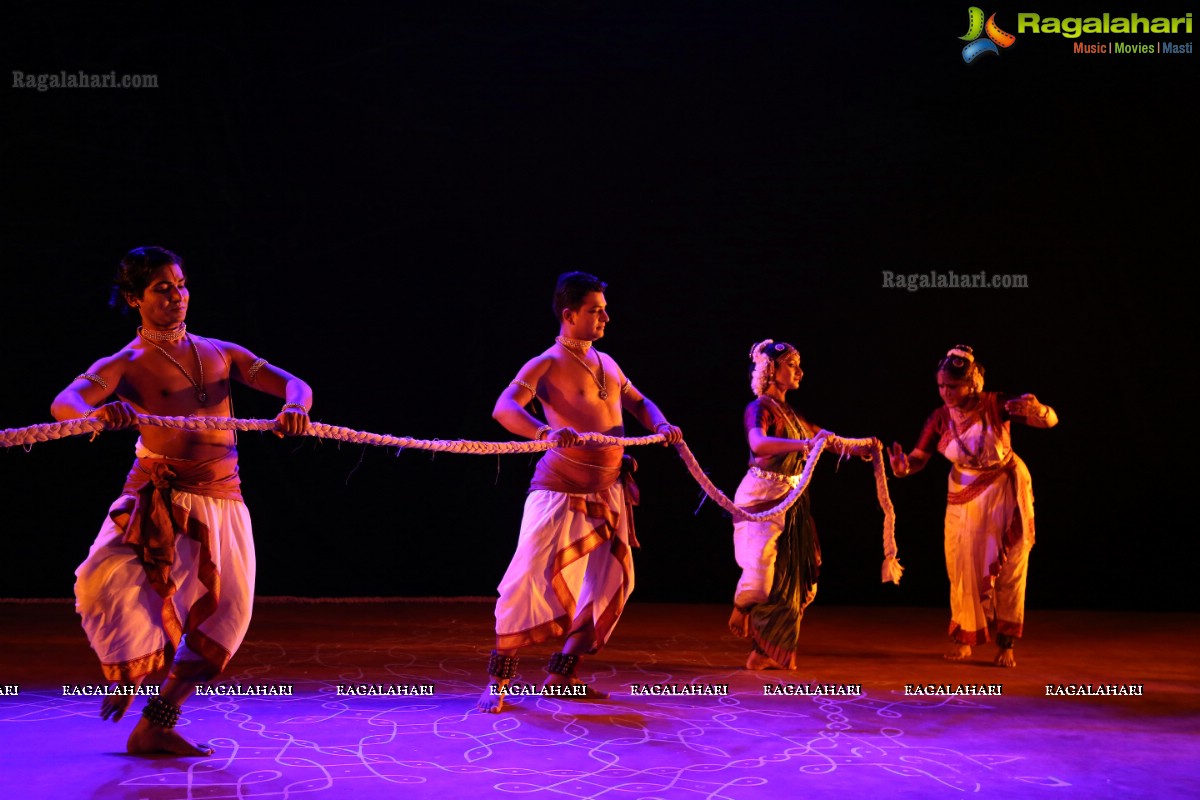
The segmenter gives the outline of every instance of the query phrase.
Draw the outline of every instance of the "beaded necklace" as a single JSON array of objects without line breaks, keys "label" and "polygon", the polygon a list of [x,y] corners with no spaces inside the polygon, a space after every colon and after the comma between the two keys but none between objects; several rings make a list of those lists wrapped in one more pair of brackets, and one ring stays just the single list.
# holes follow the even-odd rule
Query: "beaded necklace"
[{"label": "beaded necklace", "polygon": [[561,336],[556,336],[554,341],[570,349],[578,350],[584,354],[593,346],[593,341],[572,339]]},{"label": "beaded necklace", "polygon": [[147,340],[153,342],[175,342],[182,338],[186,335],[186,323],[181,323],[178,327],[167,331],[149,330],[140,325],[138,328],[138,334]]}]

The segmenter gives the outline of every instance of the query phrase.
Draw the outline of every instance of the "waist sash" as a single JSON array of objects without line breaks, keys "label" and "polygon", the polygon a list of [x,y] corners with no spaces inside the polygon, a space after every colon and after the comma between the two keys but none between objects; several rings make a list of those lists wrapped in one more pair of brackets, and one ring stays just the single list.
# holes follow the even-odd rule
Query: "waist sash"
[{"label": "waist sash", "polygon": [[176,490],[219,499],[242,499],[236,451],[231,451],[225,456],[205,461],[195,461],[154,456],[137,458],[128,476],[122,493],[127,502],[113,510],[112,514],[130,513],[122,541],[134,548],[143,564],[149,580],[159,595],[165,598],[174,593],[174,587],[170,580],[170,570],[176,555],[175,538],[182,534],[200,540],[198,526],[191,524],[187,512],[172,503],[172,492]]},{"label": "waist sash", "polygon": [[622,455],[619,466],[601,467],[574,460],[555,450],[549,450],[537,463],[529,490],[545,490],[574,495],[590,494],[604,492],[617,482],[621,482],[626,502],[629,540],[631,547],[640,548],[635,532],[633,508],[640,503],[640,493],[633,476],[637,469],[637,462],[632,456]]}]

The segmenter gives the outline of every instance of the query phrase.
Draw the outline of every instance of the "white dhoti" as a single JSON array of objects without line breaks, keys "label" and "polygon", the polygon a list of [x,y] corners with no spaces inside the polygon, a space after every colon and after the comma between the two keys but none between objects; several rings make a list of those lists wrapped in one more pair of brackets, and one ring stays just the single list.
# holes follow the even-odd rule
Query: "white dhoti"
[{"label": "white dhoti", "polygon": [[164,572],[165,580],[156,585],[142,553],[126,539],[135,497],[125,494],[114,503],[85,561],[76,569],[76,608],[90,643],[100,660],[106,679],[129,683],[165,666],[168,643],[176,649],[171,674],[192,681],[208,680],[220,673],[243,641],[251,618],[256,564],[250,516],[241,499],[211,497],[175,489],[170,492],[170,512],[182,529],[174,537],[174,556]]},{"label": "white dhoti", "polygon": [[589,615],[596,632],[595,652],[607,641],[635,584],[625,492],[619,481],[608,488],[587,494],[574,494],[545,490],[532,490],[527,497],[517,549],[498,588],[500,596],[495,609],[498,649],[514,649],[568,633],[576,617]]}]

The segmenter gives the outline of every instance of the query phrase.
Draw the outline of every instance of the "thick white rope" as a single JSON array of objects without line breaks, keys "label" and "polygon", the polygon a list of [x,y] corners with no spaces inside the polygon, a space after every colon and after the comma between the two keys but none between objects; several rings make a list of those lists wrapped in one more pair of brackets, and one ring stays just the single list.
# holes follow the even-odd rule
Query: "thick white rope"
[{"label": "thick white rope", "polygon": [[786,511],[806,490],[816,465],[830,442],[842,451],[863,446],[871,447],[877,498],[884,515],[882,582],[899,583],[903,568],[898,561],[895,537],[895,512],[888,490],[881,443],[876,438],[846,438],[827,432],[823,432],[816,437],[796,486],[772,508],[756,513],[746,512],[735,504],[710,481],[685,443],[681,442],[675,446],[690,473],[707,495],[739,521],[761,521]]},{"label": "thick white rope", "polygon": [[[863,446],[872,447],[877,498],[884,513],[883,547],[884,551],[883,581],[897,583],[903,570],[896,557],[894,510],[888,492],[881,444],[874,438],[845,438],[826,432],[816,437],[796,486],[774,507],[763,512],[749,513],[738,507],[710,480],[684,442],[674,445],[690,473],[707,495],[738,520],[761,521],[785,512],[807,488],[814,469],[827,444],[831,443],[843,450]],[[553,448],[553,442],[542,440],[506,442],[489,442],[458,440],[427,440],[371,433],[310,421],[306,436],[370,445],[478,455],[516,454],[540,452]],[[79,418],[0,431],[0,447],[25,446],[81,434],[97,434],[107,428],[103,420]],[[172,417],[138,414],[136,424],[192,431],[208,430],[275,431],[278,426],[276,420],[239,419],[223,417]],[[664,443],[666,438],[661,434],[639,437],[616,437],[595,433],[583,433],[580,438],[585,444],[635,446]]]},{"label": "thick white rope", "polygon": [[[485,455],[540,452],[549,449],[554,445],[549,441],[481,442],[458,440],[426,440],[371,433],[310,421],[306,436],[356,443],[436,451]],[[27,445],[87,433],[99,433],[107,428],[102,420],[78,418],[71,420],[0,431],[0,447]],[[210,430],[277,431],[278,423],[273,419],[239,419],[223,417],[171,417],[137,414],[136,424],[192,431]],[[587,442],[596,444],[632,446],[664,442],[662,435],[630,438],[619,438],[589,432],[581,437]]]}]

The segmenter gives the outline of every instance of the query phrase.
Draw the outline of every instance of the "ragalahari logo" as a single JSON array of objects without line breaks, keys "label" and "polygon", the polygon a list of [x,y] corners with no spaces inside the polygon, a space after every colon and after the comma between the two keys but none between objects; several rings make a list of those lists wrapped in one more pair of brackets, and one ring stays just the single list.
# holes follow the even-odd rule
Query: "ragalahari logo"
[{"label": "ragalahari logo", "polygon": [[[1009,48],[1015,41],[1016,37],[1000,29],[995,21],[994,13],[985,22],[983,9],[973,6],[968,9],[968,33],[958,38],[969,43],[962,49],[962,56],[965,63],[970,63],[982,54],[989,53],[999,55],[999,48]],[[979,38],[986,33],[987,39]]]}]

